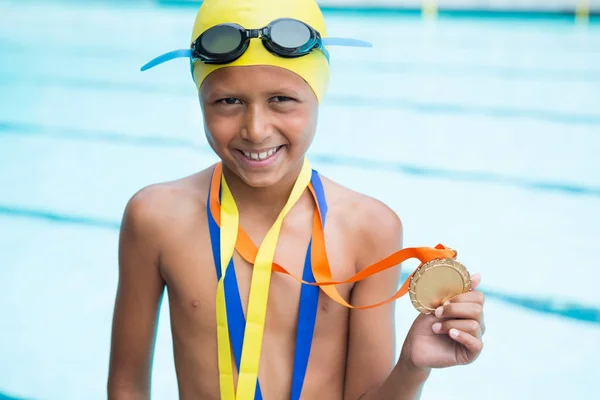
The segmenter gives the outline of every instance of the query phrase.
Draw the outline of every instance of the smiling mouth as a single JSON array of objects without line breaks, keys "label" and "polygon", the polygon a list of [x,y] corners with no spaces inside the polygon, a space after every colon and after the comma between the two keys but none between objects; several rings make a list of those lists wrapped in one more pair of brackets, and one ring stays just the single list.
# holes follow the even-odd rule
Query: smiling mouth
[{"label": "smiling mouth", "polygon": [[249,160],[254,161],[264,161],[270,158],[275,155],[278,151],[284,147],[283,144],[282,146],[274,147],[267,150],[264,150],[260,152],[251,152],[240,150],[239,151],[243,156]]}]

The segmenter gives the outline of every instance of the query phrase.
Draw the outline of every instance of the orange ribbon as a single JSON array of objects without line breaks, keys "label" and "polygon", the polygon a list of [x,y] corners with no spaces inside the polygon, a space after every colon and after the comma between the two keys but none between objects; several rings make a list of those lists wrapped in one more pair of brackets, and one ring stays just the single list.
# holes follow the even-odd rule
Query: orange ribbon
[{"label": "orange ribbon", "polygon": [[[307,282],[296,276],[277,263],[273,262],[272,267],[273,271],[291,276],[301,284],[314,285],[319,286],[325,294],[340,305],[354,309],[371,309],[392,302],[408,293],[411,278],[421,265],[435,259],[456,258],[456,251],[438,243],[435,248],[425,247],[406,248],[398,251],[383,259],[365,268],[347,280],[334,282],[326,252],[324,234],[318,209],[315,209],[313,221],[313,244],[314,248],[312,259],[313,272],[316,283]],[[394,267],[411,258],[417,258],[421,263],[407,279],[396,293],[386,300],[373,304],[358,306],[351,305],[340,295],[335,285],[354,283],[358,282],[378,273]],[[257,248],[245,231],[239,226],[235,248],[241,257],[250,264],[253,265],[258,252]],[[219,194],[220,186],[220,179],[222,166],[220,162],[216,165],[211,184],[211,191]],[[218,196],[213,196],[210,202],[210,211],[217,224],[220,226],[220,205]],[[309,188],[314,196],[314,188],[309,184]]]}]

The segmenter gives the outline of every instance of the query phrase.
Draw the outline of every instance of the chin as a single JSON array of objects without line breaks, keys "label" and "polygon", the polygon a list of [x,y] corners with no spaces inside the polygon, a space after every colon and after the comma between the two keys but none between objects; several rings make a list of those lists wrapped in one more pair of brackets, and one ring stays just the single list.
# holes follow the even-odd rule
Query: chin
[{"label": "chin", "polygon": [[255,188],[266,188],[271,187],[277,185],[286,174],[282,174],[280,170],[269,171],[259,172],[255,172],[244,170],[236,169],[235,173],[249,186]]}]

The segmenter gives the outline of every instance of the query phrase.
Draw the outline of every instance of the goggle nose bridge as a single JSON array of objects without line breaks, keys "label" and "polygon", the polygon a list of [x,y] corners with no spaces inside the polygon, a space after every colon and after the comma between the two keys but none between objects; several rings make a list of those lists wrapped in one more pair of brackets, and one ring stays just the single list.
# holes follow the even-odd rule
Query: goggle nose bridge
[{"label": "goggle nose bridge", "polygon": [[250,39],[254,38],[258,38],[262,35],[260,34],[264,34],[262,29],[249,29],[251,30],[246,30],[246,37]]}]

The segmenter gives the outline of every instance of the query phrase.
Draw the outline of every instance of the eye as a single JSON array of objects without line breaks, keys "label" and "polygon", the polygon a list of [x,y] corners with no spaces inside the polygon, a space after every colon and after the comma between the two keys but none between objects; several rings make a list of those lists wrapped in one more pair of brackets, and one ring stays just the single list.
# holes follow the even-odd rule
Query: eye
[{"label": "eye", "polygon": [[217,101],[217,103],[231,105],[239,104],[240,102],[240,100],[235,98],[225,98]]},{"label": "eye", "polygon": [[277,103],[293,101],[294,99],[290,97],[284,96],[276,96],[272,98],[273,102],[279,102]]}]

